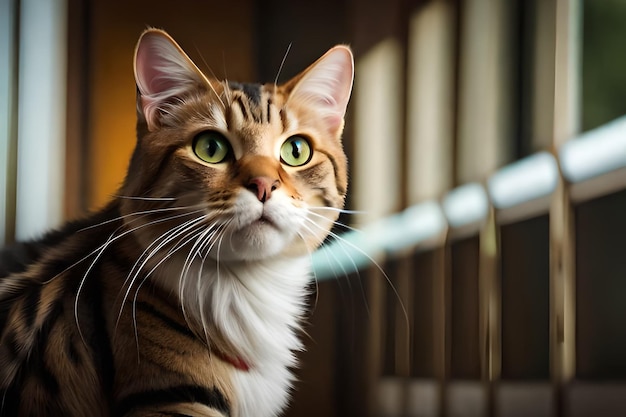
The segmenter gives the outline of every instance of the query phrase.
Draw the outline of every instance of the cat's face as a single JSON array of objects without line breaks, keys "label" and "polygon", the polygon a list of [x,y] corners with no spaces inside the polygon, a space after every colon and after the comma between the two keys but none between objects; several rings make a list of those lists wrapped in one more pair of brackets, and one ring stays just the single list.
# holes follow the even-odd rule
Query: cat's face
[{"label": "cat's face", "polygon": [[125,217],[126,222],[146,247],[165,248],[171,251],[186,248],[185,256],[190,253],[222,260],[256,260],[278,255],[297,256],[312,251],[323,241],[343,206],[347,184],[347,166],[340,139],[343,127],[343,120],[352,85],[353,69],[352,55],[346,47],[335,47],[303,72],[283,85],[258,85],[221,82],[205,77],[166,33],[150,29],[142,35],[136,50],[135,71],[138,88],[138,142],[123,190],[125,196],[122,200],[122,214],[142,213]]}]

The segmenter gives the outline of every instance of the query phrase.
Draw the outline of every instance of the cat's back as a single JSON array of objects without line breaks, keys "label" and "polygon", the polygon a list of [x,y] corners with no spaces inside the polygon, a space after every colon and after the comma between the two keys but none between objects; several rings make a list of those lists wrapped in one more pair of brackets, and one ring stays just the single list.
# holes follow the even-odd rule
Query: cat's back
[{"label": "cat's back", "polygon": [[[0,249],[0,396],[3,400],[0,409],[0,416],[37,415],[67,415],[68,406],[76,411],[81,409],[89,413],[84,415],[98,415],[94,410],[106,410],[101,383],[93,383],[101,378],[90,362],[96,340],[87,338],[83,341],[70,324],[74,313],[73,301],[82,275],[88,267],[89,256],[101,246],[111,228],[115,227],[115,209],[110,207],[79,221],[69,223],[61,229],[47,234],[38,240],[16,243]],[[93,298],[94,289],[90,284],[85,292],[87,297]],[[68,385],[73,385],[80,380],[85,381],[81,387],[75,386],[68,391]],[[93,318],[88,317],[85,324],[92,324]],[[73,398],[67,393],[82,393]],[[82,415],[78,412],[70,415]]]},{"label": "cat's back", "polygon": [[1,269],[0,284],[0,416],[84,416],[135,415],[133,409],[164,401],[168,404],[200,402],[188,409],[213,415],[228,414],[233,394],[228,375],[230,364],[221,360],[213,361],[204,342],[190,330],[176,300],[140,279],[131,290],[132,275],[142,254],[132,233],[134,216],[125,224],[116,206],[112,206],[87,218],[70,224],[35,241],[11,245],[0,252]]},{"label": "cat's back", "polygon": [[[47,257],[53,257],[70,259],[90,250],[95,250],[100,243],[103,235],[119,226],[115,221],[119,214],[119,210],[116,205],[112,204],[102,210],[84,218],[67,223],[60,229],[50,231],[38,238],[27,241],[12,243],[0,248],[0,280],[11,275],[23,273],[32,266],[42,261]],[[67,244],[72,245],[66,252],[52,252]]]},{"label": "cat's back", "polygon": [[0,248],[0,279],[4,278],[10,275],[22,273],[30,266],[38,261],[46,251],[49,248],[63,240],[66,234],[58,232],[54,232],[40,239],[26,242],[17,242]]}]

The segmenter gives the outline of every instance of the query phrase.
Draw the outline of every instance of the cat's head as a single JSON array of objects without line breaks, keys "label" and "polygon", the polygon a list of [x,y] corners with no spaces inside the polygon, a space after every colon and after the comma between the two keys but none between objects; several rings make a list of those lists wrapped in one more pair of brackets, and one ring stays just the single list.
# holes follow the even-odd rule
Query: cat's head
[{"label": "cat's head", "polygon": [[343,206],[347,187],[347,163],[341,141],[344,118],[353,82],[353,57],[348,47],[335,46],[301,73],[282,85],[242,84],[218,80],[203,74],[169,35],[160,30],[150,29],[143,33],[137,45],[135,55],[135,77],[137,85],[138,141],[123,189],[122,211],[128,225],[145,245],[163,245],[171,250],[185,245],[198,253],[223,260],[254,260],[280,255],[302,255],[315,249],[325,238]]}]

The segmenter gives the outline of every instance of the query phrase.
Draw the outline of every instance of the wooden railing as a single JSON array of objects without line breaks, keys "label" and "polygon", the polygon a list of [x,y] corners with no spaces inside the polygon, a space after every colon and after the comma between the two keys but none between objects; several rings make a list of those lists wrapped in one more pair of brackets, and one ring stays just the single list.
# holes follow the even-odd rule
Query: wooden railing
[{"label": "wooden railing", "polygon": [[[567,141],[556,153],[540,152],[498,170],[483,183],[472,183],[455,188],[438,201],[428,201],[339,236],[314,255],[315,275],[321,286],[327,279],[337,279],[346,292],[339,307],[352,312],[338,312],[339,319],[332,328],[351,335],[335,340],[343,381],[335,390],[347,415],[400,416],[614,416],[626,414],[626,233],[626,117]],[[355,317],[358,310],[367,317]]]}]

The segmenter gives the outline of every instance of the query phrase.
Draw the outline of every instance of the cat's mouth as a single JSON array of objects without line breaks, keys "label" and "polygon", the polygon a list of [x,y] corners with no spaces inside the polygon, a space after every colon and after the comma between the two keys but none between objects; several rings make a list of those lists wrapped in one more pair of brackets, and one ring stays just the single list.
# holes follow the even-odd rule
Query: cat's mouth
[{"label": "cat's mouth", "polygon": [[232,229],[228,230],[226,238],[227,245],[221,245],[220,260],[257,260],[277,255],[285,250],[294,240],[298,233],[300,223],[297,211],[283,205],[272,204],[261,207],[254,206],[243,209],[235,214],[232,224]]},{"label": "cat's mouth", "polygon": [[274,220],[269,216],[265,213],[261,213],[260,215],[250,218],[245,221],[240,223],[236,230],[239,231],[243,231],[245,230],[249,232],[253,230],[261,229],[267,227],[269,227],[277,230],[281,229],[275,220]]},{"label": "cat's mouth", "polygon": [[275,227],[273,228],[278,228],[277,224],[274,221],[264,214],[263,213],[260,217],[252,222],[251,225],[266,226],[264,225]]}]

